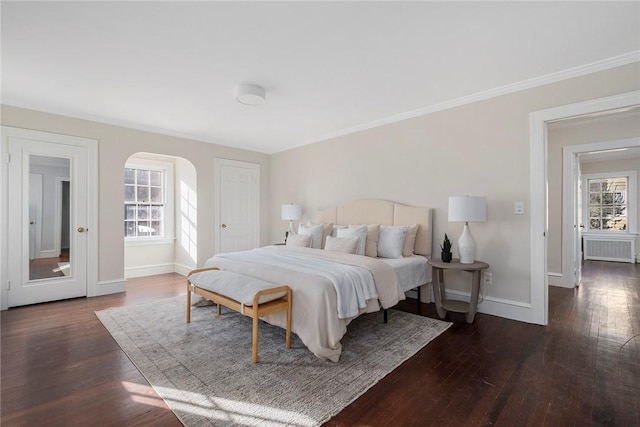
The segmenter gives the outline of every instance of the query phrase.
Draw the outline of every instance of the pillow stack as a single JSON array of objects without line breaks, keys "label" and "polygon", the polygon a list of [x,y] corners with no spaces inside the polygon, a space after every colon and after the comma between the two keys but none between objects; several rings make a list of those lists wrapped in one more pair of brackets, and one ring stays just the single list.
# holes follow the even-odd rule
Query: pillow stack
[{"label": "pillow stack", "polygon": [[[308,247],[361,255],[376,258],[399,258],[412,256],[418,230],[418,225],[408,225],[388,226],[377,224],[363,224],[343,226],[337,226],[332,223],[316,224],[309,223],[308,225],[300,224],[298,236],[308,236],[310,240]],[[304,246],[305,240],[296,239],[292,245]],[[351,248],[355,241],[355,248],[353,253]]]}]

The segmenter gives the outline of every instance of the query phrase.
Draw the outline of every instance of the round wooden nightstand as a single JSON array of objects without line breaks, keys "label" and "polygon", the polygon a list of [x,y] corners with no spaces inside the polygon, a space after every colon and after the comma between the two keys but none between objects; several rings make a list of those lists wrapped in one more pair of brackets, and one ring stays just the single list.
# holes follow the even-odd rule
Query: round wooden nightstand
[{"label": "round wooden nightstand", "polygon": [[[465,313],[466,317],[467,323],[473,323],[477,308],[480,285],[480,278],[482,270],[489,268],[487,263],[480,261],[476,261],[471,264],[461,264],[457,258],[448,263],[437,260],[428,260],[433,270],[434,290],[437,315],[443,319],[448,311]],[[472,273],[472,282],[471,297],[469,302],[446,299],[444,283],[444,270],[458,270]]]}]

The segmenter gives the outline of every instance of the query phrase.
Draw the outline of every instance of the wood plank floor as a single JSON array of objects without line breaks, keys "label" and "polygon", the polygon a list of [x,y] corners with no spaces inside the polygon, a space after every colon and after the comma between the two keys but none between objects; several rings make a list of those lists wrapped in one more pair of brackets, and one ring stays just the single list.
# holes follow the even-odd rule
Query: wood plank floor
[{"label": "wood plank floor", "polygon": [[[584,284],[578,289],[549,288],[549,324],[546,328],[478,313],[474,324],[468,325],[459,318],[451,328],[385,378],[326,424],[330,426],[419,426],[502,425],[506,426],[589,425],[638,426],[640,420],[640,265],[588,261],[584,266]],[[83,298],[11,309],[1,313],[1,396],[0,423],[4,426],[62,425],[67,426],[105,425],[136,425],[177,426],[181,424],[116,344],[94,315],[94,311],[109,307],[133,304],[184,294],[184,278],[177,273],[130,280],[127,293],[87,299]],[[422,304],[422,315],[435,317],[434,304]],[[416,312],[415,300],[401,303],[400,309]]]}]

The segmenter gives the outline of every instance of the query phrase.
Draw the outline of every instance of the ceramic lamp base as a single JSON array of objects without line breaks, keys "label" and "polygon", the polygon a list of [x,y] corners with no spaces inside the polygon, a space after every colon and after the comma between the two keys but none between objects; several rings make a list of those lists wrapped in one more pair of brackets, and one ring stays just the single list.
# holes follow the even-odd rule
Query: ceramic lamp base
[{"label": "ceramic lamp base", "polygon": [[473,264],[475,261],[475,255],[476,243],[473,237],[470,232],[468,224],[466,222],[463,232],[458,241],[458,251],[461,264]]},{"label": "ceramic lamp base", "polygon": [[293,225],[293,221],[291,219],[289,225],[289,226],[288,230],[287,230],[289,234],[294,235],[292,234],[297,234],[297,233]]}]

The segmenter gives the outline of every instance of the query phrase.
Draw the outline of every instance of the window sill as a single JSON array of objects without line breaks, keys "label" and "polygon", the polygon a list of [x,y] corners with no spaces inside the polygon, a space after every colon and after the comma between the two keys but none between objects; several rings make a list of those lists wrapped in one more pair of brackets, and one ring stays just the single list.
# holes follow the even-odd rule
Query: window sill
[{"label": "window sill", "polygon": [[174,244],[176,238],[158,237],[137,237],[135,238],[125,238],[125,246],[129,247],[140,246],[165,245]]}]

